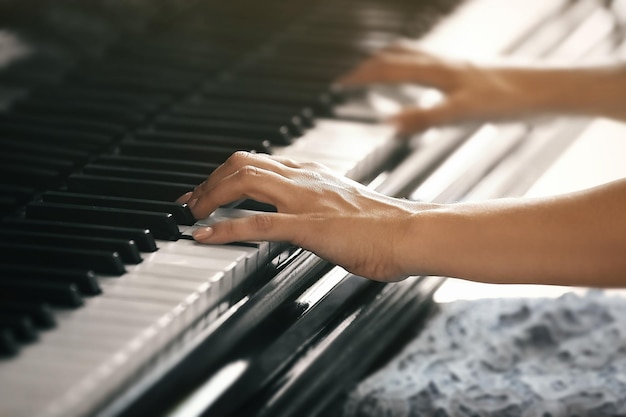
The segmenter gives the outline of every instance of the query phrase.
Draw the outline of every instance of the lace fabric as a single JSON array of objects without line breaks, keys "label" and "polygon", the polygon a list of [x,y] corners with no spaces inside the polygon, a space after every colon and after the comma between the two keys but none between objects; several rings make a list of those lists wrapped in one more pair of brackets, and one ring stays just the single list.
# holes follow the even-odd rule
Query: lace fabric
[{"label": "lace fabric", "polygon": [[473,301],[463,301],[442,305],[425,329],[385,366],[361,382],[349,395],[343,410],[343,417],[364,416],[402,417],[407,416],[524,416],[558,417],[565,416],[626,416],[626,299],[594,291],[582,296],[567,294],[557,299],[492,299]]}]

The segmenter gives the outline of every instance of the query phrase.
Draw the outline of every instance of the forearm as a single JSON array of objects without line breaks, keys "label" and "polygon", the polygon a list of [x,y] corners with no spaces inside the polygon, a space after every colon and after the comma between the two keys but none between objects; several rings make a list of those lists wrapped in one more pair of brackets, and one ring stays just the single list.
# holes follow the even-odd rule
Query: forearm
[{"label": "forearm", "polygon": [[487,71],[493,71],[494,76],[502,80],[505,88],[509,88],[512,96],[527,113],[542,114],[548,113],[557,114],[574,114],[609,117],[621,120],[626,120],[626,64],[620,64],[584,67],[554,68],[492,68]]},{"label": "forearm", "polygon": [[626,286],[626,179],[600,187],[566,196],[528,200],[495,200],[478,203],[459,203],[416,214],[405,237],[407,244],[403,244],[401,259],[408,261],[405,272],[409,274],[425,274],[449,276],[494,283],[539,283],[588,286]]}]

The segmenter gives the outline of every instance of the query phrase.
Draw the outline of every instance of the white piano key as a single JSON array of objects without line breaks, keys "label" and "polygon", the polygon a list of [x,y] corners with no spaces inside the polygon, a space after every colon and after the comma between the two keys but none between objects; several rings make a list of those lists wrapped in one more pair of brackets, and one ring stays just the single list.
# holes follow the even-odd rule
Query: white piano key
[{"label": "white piano key", "polygon": [[225,275],[223,271],[219,270],[206,269],[197,267],[180,267],[177,265],[173,265],[156,262],[144,262],[144,263],[127,267],[129,272],[146,273],[157,275],[162,275],[166,277],[174,277],[180,280],[186,280],[194,282],[211,282],[224,279]]},{"label": "white piano key", "polygon": [[146,286],[131,286],[122,281],[117,281],[117,283],[105,284],[107,283],[101,284],[106,292],[108,297],[125,298],[133,300],[144,300],[161,303],[172,306],[188,293],[181,289],[166,289],[161,287],[157,288]]},{"label": "white piano key", "polygon": [[127,319],[132,317],[143,320],[154,320],[154,318],[166,313],[171,309],[171,305],[165,305],[142,300],[135,300],[119,299],[108,297],[104,293],[100,296],[94,297],[86,300],[86,304],[79,310],[75,311],[62,310],[55,313],[56,319],[63,320],[68,316],[73,316],[77,314],[87,317],[93,314],[99,314],[123,319]]},{"label": "white piano key", "polygon": [[314,129],[310,130],[294,144],[286,147],[276,147],[271,150],[275,154],[303,162],[315,161],[325,165],[342,175],[349,175],[354,179],[361,179],[354,174],[363,175],[369,170],[374,168],[371,165],[367,166],[366,156],[374,153],[383,151],[392,152],[394,148],[382,145],[393,143],[393,128],[389,126],[346,121],[330,120],[320,120]]},{"label": "white piano key", "polygon": [[256,270],[258,259],[258,249],[243,246],[229,245],[205,245],[192,240],[181,239],[175,242],[169,242],[159,245],[159,252],[195,256],[206,258],[231,259],[236,262],[239,269],[235,271],[234,278],[240,280],[254,272]]},{"label": "white piano key", "polygon": [[[110,294],[111,289],[116,288],[120,288],[133,287],[139,289],[151,289],[178,292],[182,294],[188,294],[197,290],[200,288],[200,284],[186,280],[179,279],[176,277],[160,275],[152,275],[144,271],[140,271],[132,273],[127,273],[120,279],[102,279],[99,281],[101,286],[106,293]],[[180,298],[177,294],[175,298],[178,301]]]}]

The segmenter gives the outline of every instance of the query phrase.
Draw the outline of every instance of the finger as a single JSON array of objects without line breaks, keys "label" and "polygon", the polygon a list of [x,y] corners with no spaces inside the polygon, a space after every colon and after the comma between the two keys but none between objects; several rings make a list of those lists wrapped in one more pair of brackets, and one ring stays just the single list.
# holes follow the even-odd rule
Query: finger
[{"label": "finger", "polygon": [[284,172],[284,175],[289,178],[293,178],[293,175],[296,175],[297,170],[304,170],[322,172],[331,172],[330,168],[318,162],[310,161],[298,161],[288,158],[280,156],[270,155],[269,157],[291,169]]},{"label": "finger", "polygon": [[252,199],[264,203],[270,204],[282,210],[286,205],[293,186],[290,180],[285,177],[270,170],[263,169],[252,165],[248,165],[214,183],[211,187],[206,187],[201,191],[194,191],[195,198],[191,199],[189,204],[193,214],[197,218],[202,218],[207,216],[220,206],[242,199]]},{"label": "finger", "polygon": [[377,83],[390,83],[397,82],[400,75],[399,73],[401,69],[399,64],[394,58],[395,54],[382,52],[373,56],[350,72],[339,78],[336,82],[340,87],[354,87]]},{"label": "finger", "polygon": [[214,170],[206,180],[197,186],[189,196],[185,195],[180,197],[180,199],[186,198],[190,202],[198,199],[203,194],[204,194],[225,178],[232,175],[246,166],[253,166],[265,170],[271,171],[281,175],[286,175],[287,166],[272,158],[266,154],[259,154],[240,151],[233,154],[224,163]]},{"label": "finger", "polygon": [[181,204],[188,203],[190,200],[192,195],[192,191],[191,191],[184,194],[178,198],[176,200],[177,203]]},{"label": "finger", "polygon": [[260,240],[269,241],[287,241],[292,242],[298,239],[295,234],[301,229],[301,224],[296,224],[297,218],[293,215],[278,213],[265,213],[261,214],[219,222],[210,227],[198,229],[193,233],[194,239],[202,243],[221,244],[239,241],[256,241]]},{"label": "finger", "polygon": [[[302,168],[303,164],[302,163],[290,158],[278,155],[268,155],[268,158],[272,160],[289,168],[296,169]],[[285,171],[284,174],[288,176],[288,171]]]},{"label": "finger", "polygon": [[395,126],[397,135],[401,137],[424,131],[429,128],[448,124],[457,121],[461,119],[461,115],[459,115],[453,101],[447,100],[446,101],[428,108],[413,108],[403,111],[387,120],[387,122]]},{"label": "finger", "polygon": [[452,64],[440,59],[436,59],[428,55],[416,54],[380,53],[338,80],[338,84],[345,87],[358,86],[380,83],[389,84],[412,83],[427,87],[431,87],[448,92],[458,87],[458,73],[456,67]]}]

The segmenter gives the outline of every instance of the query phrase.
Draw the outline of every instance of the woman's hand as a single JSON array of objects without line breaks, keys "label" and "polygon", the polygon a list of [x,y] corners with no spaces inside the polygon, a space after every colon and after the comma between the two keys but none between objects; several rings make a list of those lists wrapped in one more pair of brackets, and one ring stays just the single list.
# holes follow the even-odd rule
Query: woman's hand
[{"label": "woman's hand", "polygon": [[626,179],[578,192],[560,196],[532,199],[504,199],[443,205],[417,203],[381,195],[353,181],[337,176],[318,164],[303,164],[272,156],[237,152],[194,191],[180,197],[178,202],[187,202],[197,218],[205,217],[222,205],[244,198],[249,198],[276,206],[278,213],[266,213],[219,222],[211,227],[197,230],[193,237],[200,242],[221,244],[234,241],[257,240],[290,241],[353,273],[375,280],[392,281],[411,275],[439,275],[496,283],[546,283],[562,285],[625,286],[626,261],[622,251],[626,246]]},{"label": "woman's hand", "polygon": [[408,108],[388,120],[396,126],[400,137],[421,131],[433,126],[452,124],[471,121],[476,122],[507,120],[537,113],[546,110],[541,104],[543,93],[550,84],[550,80],[544,80],[543,70],[519,67],[492,67],[476,65],[466,61],[456,60],[401,46],[392,46],[373,56],[337,82],[340,87],[351,87],[375,84],[415,84],[436,89],[443,93],[443,99],[433,106]]},{"label": "woman's hand", "polygon": [[301,164],[290,160],[266,155],[237,152],[230,158],[193,191],[179,198],[178,202],[187,202],[196,218],[206,217],[220,206],[246,197],[277,207],[277,213],[266,213],[220,222],[208,228],[199,229],[194,235],[195,240],[204,243],[223,243],[235,241],[258,240],[286,241],[309,250],[329,261],[342,266],[353,273],[373,279],[389,281],[400,279],[407,275],[397,258],[400,252],[397,246],[406,233],[406,220],[421,209],[431,206],[388,197],[375,192],[351,180],[334,175],[329,169],[314,163]]}]

